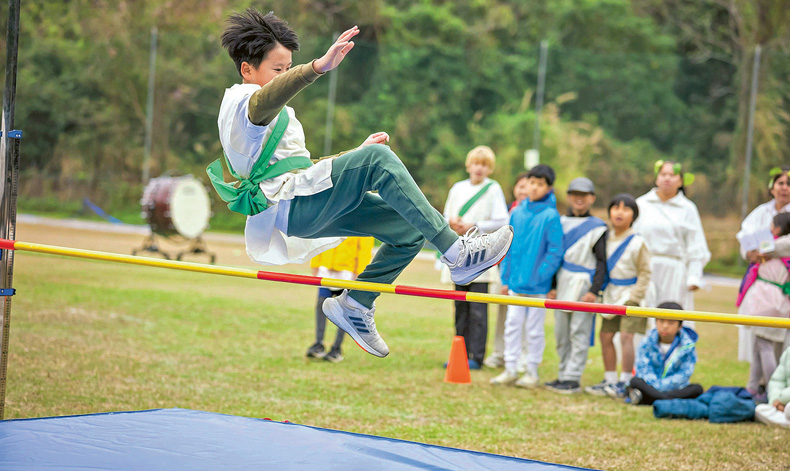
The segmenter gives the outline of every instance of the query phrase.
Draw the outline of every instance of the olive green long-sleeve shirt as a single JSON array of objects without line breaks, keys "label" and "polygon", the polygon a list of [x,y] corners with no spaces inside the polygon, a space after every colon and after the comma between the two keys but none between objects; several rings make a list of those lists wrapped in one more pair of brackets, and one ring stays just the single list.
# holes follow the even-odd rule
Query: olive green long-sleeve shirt
[{"label": "olive green long-sleeve shirt", "polygon": [[311,63],[294,66],[286,72],[278,75],[268,83],[254,93],[250,98],[248,115],[251,122],[257,125],[264,126],[269,124],[278,114],[287,103],[302,90],[317,80],[322,74],[315,72]]}]

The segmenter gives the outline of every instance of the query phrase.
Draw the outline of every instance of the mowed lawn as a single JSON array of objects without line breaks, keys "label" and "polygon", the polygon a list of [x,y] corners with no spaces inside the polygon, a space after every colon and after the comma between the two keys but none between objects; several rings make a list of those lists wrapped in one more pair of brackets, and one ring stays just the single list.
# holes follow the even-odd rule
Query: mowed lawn
[{"label": "mowed lawn", "polygon": [[[447,360],[454,332],[452,302],[384,294],[378,301],[377,326],[392,350],[390,356],[381,360],[364,353],[348,338],[344,345],[345,362],[306,361],[304,354],[313,337],[315,287],[311,287],[19,252],[16,256],[10,337],[6,407],[6,419],[176,407],[276,420],[592,468],[618,470],[648,469],[669,470],[790,469],[790,431],[749,423],[716,426],[705,421],[655,420],[650,407],[634,407],[606,398],[489,386],[489,381],[499,370],[472,371],[472,385],[445,384],[442,363]],[[745,384],[749,366],[737,362],[737,329],[733,326],[698,324],[701,339],[698,344],[699,361],[693,380],[707,386]],[[128,253],[143,237],[22,225],[18,232],[18,240]],[[735,288],[715,287],[697,295],[698,309],[734,313]],[[398,283],[442,288],[430,262],[415,261]],[[553,337],[553,313],[548,313],[546,327],[547,348],[540,372],[543,381],[555,378],[557,362]],[[237,242],[208,243],[219,254],[218,264],[251,266]],[[603,377],[599,345],[592,349],[582,384],[595,384]],[[308,274],[306,265],[273,269]],[[496,306],[490,307],[490,325],[495,320]]]}]

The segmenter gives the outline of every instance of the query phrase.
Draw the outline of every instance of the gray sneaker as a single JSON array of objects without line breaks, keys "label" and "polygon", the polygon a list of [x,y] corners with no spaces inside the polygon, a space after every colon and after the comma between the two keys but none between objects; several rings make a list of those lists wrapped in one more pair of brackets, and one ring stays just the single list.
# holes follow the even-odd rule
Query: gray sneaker
[{"label": "gray sneaker", "polygon": [[461,247],[455,263],[450,261],[442,255],[441,259],[450,269],[451,280],[458,285],[465,285],[471,282],[486,270],[500,262],[508,252],[513,238],[513,228],[507,225],[490,234],[477,235],[478,229],[474,226],[465,235],[460,238]]},{"label": "gray sneaker", "polygon": [[383,358],[389,354],[389,348],[377,332],[374,320],[375,306],[367,310],[357,309],[348,302],[348,290],[344,290],[340,296],[326,299],[322,306],[323,311],[327,318],[342,330],[346,332],[362,349],[375,356]]}]

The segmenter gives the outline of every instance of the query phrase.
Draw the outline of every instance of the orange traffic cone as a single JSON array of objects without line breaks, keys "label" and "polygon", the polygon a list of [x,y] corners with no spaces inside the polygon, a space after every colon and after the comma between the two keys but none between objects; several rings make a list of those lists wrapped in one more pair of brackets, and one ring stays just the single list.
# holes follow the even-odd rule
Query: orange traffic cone
[{"label": "orange traffic cone", "polygon": [[445,383],[466,384],[472,383],[468,363],[468,358],[463,336],[454,336],[449,359],[444,380]]}]

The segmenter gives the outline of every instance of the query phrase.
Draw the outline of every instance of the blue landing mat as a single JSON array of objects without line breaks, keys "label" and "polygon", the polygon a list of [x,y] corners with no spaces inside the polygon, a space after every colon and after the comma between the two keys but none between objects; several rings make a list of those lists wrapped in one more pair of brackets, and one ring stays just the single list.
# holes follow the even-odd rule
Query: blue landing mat
[{"label": "blue landing mat", "polygon": [[21,471],[98,469],[109,470],[349,470],[510,470],[553,471],[577,468],[503,456],[307,426],[183,409],[156,409],[156,410],[0,421],[0,469]]}]

